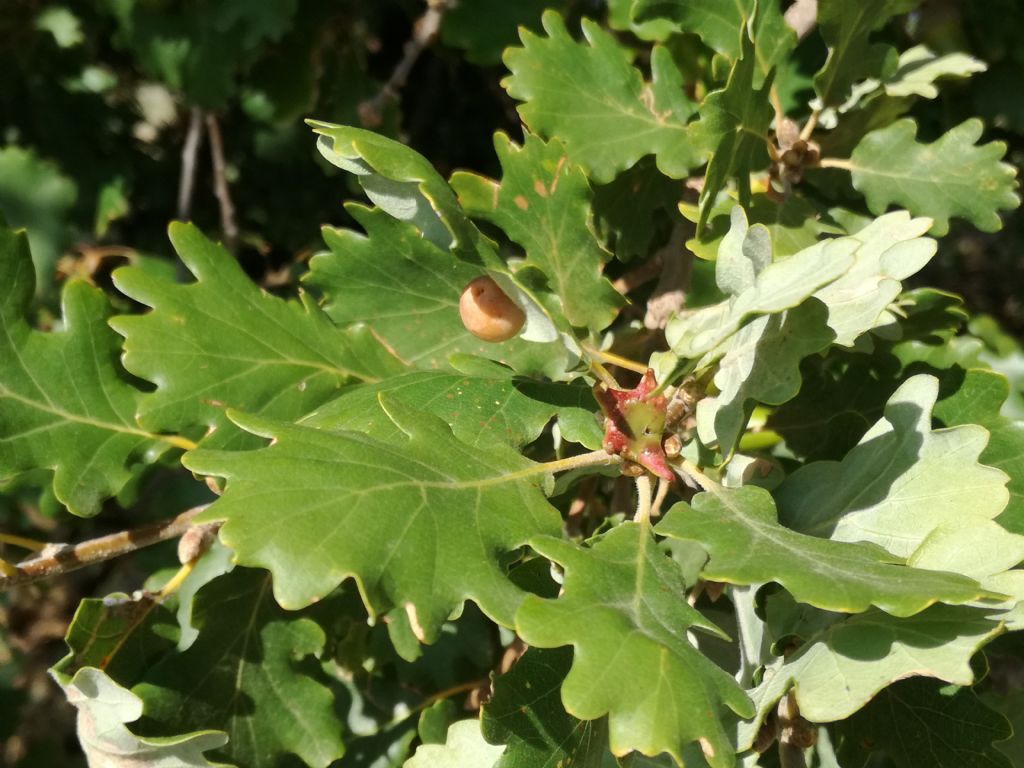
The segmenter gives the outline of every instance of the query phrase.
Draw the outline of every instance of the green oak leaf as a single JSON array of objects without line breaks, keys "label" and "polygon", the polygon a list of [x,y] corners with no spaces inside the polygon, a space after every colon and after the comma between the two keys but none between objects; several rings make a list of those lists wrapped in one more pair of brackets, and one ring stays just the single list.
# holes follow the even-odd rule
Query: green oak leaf
[{"label": "green oak leaf", "polygon": [[728,341],[750,316],[778,313],[796,307],[813,295],[818,289],[844,274],[854,262],[853,254],[862,243],[851,236],[824,240],[785,259],[773,262],[770,238],[764,225],[748,226],[743,210],[737,206],[732,213],[732,228],[720,247],[720,261],[716,262],[716,279],[724,291],[735,291],[726,300],[717,304],[680,314],[671,320],[666,329],[666,337],[673,353],[688,359],[701,359],[702,366],[709,364],[723,355]]},{"label": "green oak leaf", "polygon": [[363,432],[385,442],[399,438],[402,434],[379,401],[381,393],[410,407],[439,417],[449,424],[456,438],[471,445],[487,445],[499,441],[519,448],[536,439],[556,414],[563,438],[579,441],[594,451],[601,447],[603,434],[595,414],[595,403],[591,388],[583,384],[556,384],[509,376],[506,370],[497,366],[489,375],[472,375],[456,372],[428,371],[407,373],[377,384],[367,384],[348,389],[339,397],[315,411],[301,421],[303,425],[332,431],[343,429]]},{"label": "green oak leaf", "polygon": [[539,533],[556,534],[561,521],[539,487],[544,469],[501,443],[473,447],[455,438],[447,424],[435,417],[382,395],[382,405],[402,434],[398,441],[384,442],[359,432],[318,430],[239,414],[232,416],[241,427],[274,442],[262,450],[240,453],[203,450],[189,452],[183,460],[192,471],[228,478],[225,493],[202,515],[203,520],[225,520],[220,536],[241,564],[267,567],[274,575],[274,592],[281,606],[295,609],[323,597],[347,577],[355,577],[370,612],[391,611],[390,631],[402,629],[428,643],[435,640],[445,619],[467,599],[472,599],[494,620],[509,626],[523,595],[503,570],[501,558]]},{"label": "green oak leaf", "polygon": [[149,595],[136,599],[124,593],[115,593],[100,599],[85,599],[79,604],[65,637],[68,653],[51,668],[50,673],[64,686],[78,670],[88,667],[103,669],[120,683],[131,684],[139,680],[144,671],[158,658],[175,648],[179,630],[173,612]]},{"label": "green oak leaf", "polygon": [[899,557],[909,556],[932,530],[945,521],[967,516],[981,520],[993,519],[1001,513],[1009,499],[1004,472],[978,463],[989,437],[986,430],[973,424],[932,431],[930,414],[938,396],[939,382],[935,377],[922,374],[907,379],[889,399],[883,415],[842,461],[821,461],[807,464],[788,477],[775,492],[782,523],[799,531],[840,541],[873,541]]},{"label": "green oak leaf", "polygon": [[582,721],[566,713],[560,697],[560,688],[570,668],[574,655],[568,647],[555,649],[529,648],[510,670],[494,680],[492,696],[483,707],[481,722],[483,735],[489,743],[507,745],[504,753],[495,764],[493,768],[554,768],[560,765],[571,765],[580,768],[600,768],[607,752],[607,728],[604,720]]},{"label": "green oak leaf", "polygon": [[976,146],[983,130],[982,121],[972,118],[955,127],[930,144],[920,143],[915,139],[917,125],[912,119],[903,119],[865,135],[855,147],[848,163],[854,187],[864,195],[871,211],[878,215],[894,204],[934,220],[933,233],[941,235],[948,231],[949,219],[954,216],[969,220],[982,231],[993,232],[1002,227],[998,211],[1016,208],[1021,201],[1016,192],[1016,172],[1013,166],[999,161],[1006,153],[1006,143],[995,141]]},{"label": "green oak leaf", "polygon": [[482,268],[456,258],[420,235],[415,228],[395,219],[381,210],[350,204],[346,209],[366,231],[365,235],[349,230],[325,228],[323,233],[329,252],[313,256],[305,282],[325,295],[324,311],[336,324],[364,324],[403,360],[419,368],[448,368],[448,357],[457,353],[481,355],[504,363],[521,373],[543,373],[559,379],[570,364],[564,346],[557,342],[532,343],[517,337],[501,343],[486,343],[471,335],[461,323],[458,307],[460,295],[468,282],[482,274]]},{"label": "green oak leaf", "polygon": [[277,607],[271,595],[270,575],[260,570],[238,568],[199,589],[193,609],[193,620],[199,628],[198,638],[187,650],[168,656],[151,668],[133,690],[145,703],[146,727],[151,731],[176,731],[214,724],[229,735],[228,745],[221,750],[229,759],[246,768],[272,768],[281,756],[292,752],[313,768],[323,768],[342,755],[341,724],[333,708],[334,699],[316,661],[305,657],[320,653],[326,640],[323,629],[309,617],[291,615]]},{"label": "green oak leaf", "polygon": [[906,211],[898,211],[879,217],[850,237],[862,243],[854,253],[854,262],[849,270],[814,294],[828,309],[828,324],[836,335],[834,343],[851,348],[863,333],[891,321],[892,316],[886,309],[898,296],[902,288],[901,280],[908,278],[924,267],[936,253],[937,245],[933,239],[922,237],[932,224],[931,220],[923,218],[912,219]]},{"label": "green oak leaf", "polygon": [[948,427],[977,423],[989,431],[990,438],[980,458],[981,463],[1003,470],[1008,476],[1009,503],[997,519],[1002,526],[1015,533],[1024,534],[1024,422],[1002,416],[1001,409],[1010,392],[1007,377],[993,371],[970,369],[964,373],[964,378],[955,395],[938,401],[934,413],[935,417]]},{"label": "green oak leaf", "polygon": [[138,267],[122,268],[115,273],[115,284],[126,295],[153,308],[148,314],[113,318],[111,325],[125,337],[124,365],[134,374],[157,384],[142,400],[138,421],[147,429],[186,431],[201,424],[211,434],[210,444],[220,447],[236,444],[241,438],[224,415],[227,407],[293,421],[335,396],[343,385],[353,380],[376,381],[402,372],[406,366],[365,328],[341,330],[310,300],[299,304],[272,296],[251,282],[233,256],[190,224],[171,224],[170,237],[183,262],[197,279],[185,285],[152,275]]},{"label": "green oak leaf", "polygon": [[[769,232],[775,258],[782,259],[815,244],[821,235],[843,235],[847,232],[831,220],[828,214],[820,210],[811,202],[795,192],[781,201],[762,193],[754,193],[746,212],[750,224],[762,224]],[[735,198],[723,193],[712,207],[704,230],[686,242],[686,247],[700,259],[715,260],[724,237],[729,231],[731,224],[731,212],[737,205]],[[679,203],[679,210],[686,219],[696,224],[700,217],[699,206],[687,203]]]},{"label": "green oak leaf", "polygon": [[399,142],[368,130],[316,121],[306,121],[318,135],[317,148],[329,162],[355,175],[371,201],[396,219],[410,223],[420,231],[425,239],[445,250],[454,249],[472,262],[478,260],[473,247],[480,236],[460,208],[451,189],[427,159]]},{"label": "green oak leaf", "polygon": [[686,603],[682,568],[657,547],[648,527],[637,523],[623,523],[585,549],[555,538],[536,538],[530,543],[538,552],[561,565],[565,572],[562,596],[554,600],[527,596],[515,617],[519,635],[530,645],[545,648],[574,645],[574,662],[561,690],[566,712],[585,721],[608,715],[611,752],[621,756],[633,750],[651,757],[665,751],[681,762],[685,746],[698,740],[712,768],[732,768],[734,751],[721,720],[727,708],[744,718],[752,715],[749,702],[733,678],[705,657],[684,637],[688,630],[698,628],[720,634],[719,629]]},{"label": "green oak leaf", "polygon": [[751,173],[768,165],[767,134],[774,113],[769,98],[771,75],[756,91],[754,85],[756,66],[754,42],[746,32],[742,38],[741,55],[733,65],[724,88],[709,93],[699,108],[699,119],[690,128],[690,136],[696,144],[711,153],[698,202],[699,212],[697,231],[702,231],[709,218],[712,206],[730,178],[736,178],[740,205],[749,206],[751,195],[749,178]]},{"label": "green oak leaf", "polygon": [[939,91],[934,82],[943,78],[966,78],[975,73],[984,72],[987,68],[984,62],[961,52],[957,52],[941,55],[933,53],[926,46],[920,45],[901,52],[897,69],[886,80],[884,84],[885,93],[891,97],[917,96],[929,99],[937,98]]},{"label": "green oak leaf", "polygon": [[464,210],[470,215],[496,225],[525,250],[525,264],[539,269],[547,276],[550,286],[560,298],[565,316],[572,325],[598,331],[611,323],[625,301],[601,272],[611,256],[598,241],[592,225],[591,194],[589,183],[579,167],[569,160],[561,144],[554,140],[547,143],[529,133],[525,134],[523,146],[518,146],[499,132],[495,137],[495,148],[503,173],[500,183],[472,173],[464,172],[454,174],[450,182]]},{"label": "green oak leaf", "polygon": [[814,85],[817,95],[826,106],[842,104],[848,98],[854,82],[887,74],[897,66],[896,50],[886,44],[870,42],[870,35],[881,28],[895,15],[908,12],[919,4],[921,0],[865,0],[853,3],[842,0],[819,0],[818,15],[818,27],[828,47],[828,56],[822,68],[814,77]]},{"label": "green oak leaf", "polygon": [[879,693],[871,703],[848,719],[835,724],[837,755],[844,765],[864,765],[871,755],[885,754],[898,768],[1011,768],[1013,763],[992,744],[1010,737],[1012,730],[1006,718],[983,704],[971,689],[944,685],[937,681],[915,678],[898,682]]},{"label": "green oak leaf", "polygon": [[99,512],[102,501],[120,492],[132,477],[131,465],[154,458],[171,444],[182,447],[188,443],[173,436],[160,436],[143,429],[135,420],[143,394],[132,386],[117,362],[120,349],[117,336],[105,324],[111,308],[101,291],[80,280],[69,280],[62,293],[63,329],[52,333],[35,331],[25,319],[35,291],[35,278],[26,235],[0,225],[0,326],[4,330],[0,342],[0,482],[8,482],[37,469],[52,472],[52,488],[57,499],[76,515],[91,516]]},{"label": "green oak leaf", "polygon": [[697,404],[696,413],[698,437],[706,446],[717,443],[724,456],[730,455],[745,426],[754,403],[780,405],[797,395],[801,385],[800,364],[802,359],[827,347],[834,338],[834,334],[826,324],[828,312],[822,303],[812,298],[794,308],[779,314],[759,316],[745,325],[729,340],[714,377],[714,383],[719,392],[715,396],[702,398]]},{"label": "green oak leaf", "polygon": [[78,710],[77,723],[78,738],[89,765],[114,768],[118,766],[143,765],[159,768],[226,768],[223,764],[210,762],[203,756],[204,752],[222,747],[229,739],[224,732],[208,730],[166,737],[139,737],[129,731],[125,724],[137,720],[143,713],[143,702],[139,697],[117,684],[101,670],[93,667],[86,667],[79,670],[64,687],[66,698]]},{"label": "green oak leaf", "polygon": [[747,585],[775,582],[781,584],[797,601],[830,611],[858,613],[875,606],[892,615],[906,617],[920,612],[936,602],[963,604],[987,595],[985,589],[972,579],[960,575],[904,566],[903,561],[875,545],[832,541],[798,533],[780,525],[770,493],[753,485],[733,489],[714,485],[707,491],[696,496],[690,504],[680,503],[674,506],[655,530],[659,534],[698,543],[710,554],[701,575],[708,580]]},{"label": "green oak leaf", "polygon": [[759,77],[754,81],[757,86],[796,47],[797,39],[792,29],[785,23],[778,0],[736,0],[732,2],[717,0],[633,0],[633,16],[636,23],[652,25],[660,20],[673,22],[677,31],[697,34],[710,49],[733,60],[741,56],[743,31],[751,17],[757,12],[753,28]]},{"label": "green oak leaf", "polygon": [[494,768],[504,747],[490,745],[482,735],[479,720],[467,719],[455,722],[449,728],[444,745],[424,744],[418,747],[414,755],[403,764],[403,768]]},{"label": "green oak leaf", "polygon": [[562,139],[573,162],[580,164],[597,183],[607,183],[646,155],[655,155],[661,172],[673,178],[682,178],[703,161],[688,137],[686,126],[696,107],[684,94],[682,77],[668,50],[656,45],[651,54],[652,82],[645,83],[639,70],[631,64],[632,54],[596,23],[586,19],[581,22],[586,43],[573,41],[560,15],[550,10],[541,18],[547,38],[522,30],[522,48],[507,49],[503,60],[512,74],[502,82],[511,97],[523,102],[517,109],[525,124],[537,134]]},{"label": "green oak leaf", "polygon": [[757,707],[757,716],[751,721],[741,724],[738,748],[742,750],[750,746],[762,720],[784,694],[792,689],[802,716],[813,722],[830,722],[850,717],[890,683],[912,676],[927,676],[959,685],[970,685],[975,679],[969,660],[979,648],[1002,631],[1001,624],[986,617],[987,611],[965,606],[935,605],[920,613],[906,618],[897,618],[873,609],[836,622],[813,636],[795,652],[765,669],[763,681],[750,693]]}]

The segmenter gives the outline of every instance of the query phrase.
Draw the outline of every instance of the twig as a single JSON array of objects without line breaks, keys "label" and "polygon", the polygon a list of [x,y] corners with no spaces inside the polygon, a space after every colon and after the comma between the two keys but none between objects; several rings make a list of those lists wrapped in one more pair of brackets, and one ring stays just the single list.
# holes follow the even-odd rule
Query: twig
[{"label": "twig", "polygon": [[403,49],[403,56],[396,65],[390,76],[375,96],[361,103],[358,108],[359,119],[366,128],[373,128],[379,126],[383,119],[383,112],[390,103],[398,98],[401,90],[404,86],[412,69],[422,52],[433,43],[439,32],[444,14],[452,4],[452,0],[427,0],[427,10],[414,22],[412,34]]},{"label": "twig", "polygon": [[226,177],[226,167],[224,157],[222,137],[217,119],[214,114],[206,114],[206,121],[207,130],[210,140],[211,158],[214,176],[214,191],[218,201],[220,209],[222,230],[228,250],[234,252],[238,236],[238,230],[235,218],[235,210],[231,199],[229,187]]},{"label": "twig", "polygon": [[181,220],[188,220],[190,216],[195,177],[197,158],[202,142],[203,113],[199,108],[193,107],[190,112],[189,125],[182,149],[181,166],[177,204],[177,218]]},{"label": "twig", "polygon": [[181,535],[191,526],[191,520],[208,506],[202,505],[188,510],[169,520],[88,540],[77,544],[52,544],[37,556],[14,565],[15,573],[0,578],[0,591],[70,572],[86,566],[102,562]]}]

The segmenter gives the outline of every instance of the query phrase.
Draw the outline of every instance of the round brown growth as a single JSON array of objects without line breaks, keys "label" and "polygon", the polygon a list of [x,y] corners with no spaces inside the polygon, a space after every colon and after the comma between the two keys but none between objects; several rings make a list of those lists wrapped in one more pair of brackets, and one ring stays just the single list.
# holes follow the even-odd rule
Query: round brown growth
[{"label": "round brown growth", "polygon": [[461,295],[459,306],[461,320],[468,331],[478,338],[490,342],[499,342],[508,340],[518,334],[525,322],[525,313],[501,289],[490,276],[481,276],[468,283]]}]

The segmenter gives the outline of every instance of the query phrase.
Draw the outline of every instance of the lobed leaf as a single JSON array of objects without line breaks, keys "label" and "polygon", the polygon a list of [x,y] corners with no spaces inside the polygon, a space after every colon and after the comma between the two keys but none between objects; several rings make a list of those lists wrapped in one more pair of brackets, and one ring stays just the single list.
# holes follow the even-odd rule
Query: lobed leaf
[{"label": "lobed leaf", "polygon": [[781,261],[771,262],[771,242],[763,225],[748,226],[742,208],[733,208],[731,237],[722,244],[726,256],[723,265],[716,264],[716,278],[721,286],[736,292],[723,302],[676,316],[666,327],[666,337],[673,352],[682,357],[708,364],[725,354],[729,340],[751,316],[777,313],[796,307],[809,298],[820,288],[844,274],[854,262],[853,254],[862,243],[851,237],[824,240]]},{"label": "lobed leaf", "polygon": [[501,558],[539,533],[558,533],[561,521],[538,486],[544,471],[505,445],[471,446],[456,439],[441,420],[395,401],[382,398],[383,406],[403,436],[388,443],[358,432],[320,430],[236,414],[234,418],[243,429],[273,440],[269,448],[241,453],[201,450],[188,453],[183,462],[193,471],[229,478],[225,492],[201,517],[205,520],[225,520],[220,536],[243,564],[268,568],[274,574],[274,592],[281,606],[295,609],[323,597],[347,577],[355,577],[370,612],[389,611],[389,631],[400,634],[403,648],[435,640],[445,619],[467,599],[473,599],[495,621],[509,625],[523,595],[505,573]]},{"label": "lobed leaf", "polygon": [[874,220],[850,237],[860,245],[854,252],[854,262],[848,271],[813,294],[828,308],[828,324],[835,334],[835,344],[852,347],[864,333],[890,321],[893,316],[886,310],[901,292],[902,281],[922,269],[936,253],[937,245],[933,239],[922,237],[933,223],[928,219],[912,219],[905,211],[896,211]]},{"label": "lobed leaf", "polygon": [[750,693],[757,706],[757,716],[740,727],[739,749],[748,748],[765,716],[782,696],[792,689],[801,715],[812,722],[831,722],[850,717],[888,685],[910,676],[927,676],[959,685],[968,685],[975,681],[970,659],[978,649],[1002,631],[1001,624],[986,617],[986,611],[964,606],[935,605],[913,616],[898,618],[873,610],[834,623],[813,636],[794,653],[765,669],[763,681]]},{"label": "lobed leaf", "polygon": [[666,751],[680,763],[685,745],[698,740],[709,764],[714,768],[732,767],[734,751],[721,720],[727,709],[748,718],[753,710],[734,680],[697,650],[684,635],[691,628],[720,633],[719,629],[686,603],[682,568],[657,547],[648,527],[635,523],[622,523],[601,537],[587,550],[558,539],[539,538],[530,543],[538,552],[560,564],[565,570],[562,596],[554,600],[528,596],[516,614],[517,631],[528,645],[546,648],[574,645],[574,660],[561,692],[566,711],[584,721],[608,715],[611,751],[620,757],[633,749],[650,757]]},{"label": "lobed leaf", "polygon": [[873,544],[831,541],[791,531],[778,523],[776,509],[769,492],[751,485],[733,489],[714,486],[695,497],[689,506],[683,502],[674,506],[655,530],[660,534],[701,544],[710,557],[701,572],[705,579],[749,586],[773,581],[782,585],[797,601],[830,611],[861,613],[873,606],[899,618],[917,614],[936,602],[963,604],[991,595],[979,583],[965,576],[928,569],[936,566],[907,567],[902,560]]},{"label": "lobed leaf", "polygon": [[159,768],[228,768],[222,764],[210,762],[202,753],[224,746],[228,737],[224,732],[207,730],[169,737],[139,737],[130,732],[125,725],[138,719],[143,713],[143,702],[138,696],[118,685],[101,670],[93,667],[85,667],[77,672],[64,688],[68,701],[78,710],[77,723],[78,738],[89,765],[117,768],[144,765]]},{"label": "lobed leaf", "polygon": [[341,724],[334,710],[334,696],[324,683],[318,663],[305,657],[321,652],[326,639],[323,629],[310,618],[289,615],[275,604],[271,596],[269,575],[257,570],[237,569],[199,590],[192,616],[200,628],[197,640],[183,652],[169,655],[148,670],[134,691],[144,702],[148,728],[175,731],[215,724],[230,736],[223,753],[239,765],[249,768],[273,768],[281,757],[292,752],[313,768],[324,768],[342,755]]},{"label": "lobed leaf", "polygon": [[884,414],[842,461],[821,461],[807,464],[788,477],[775,492],[782,523],[799,531],[840,541],[873,541],[899,557],[909,556],[932,530],[944,522],[964,517],[982,520],[994,519],[1008,503],[1007,476],[1000,470],[981,465],[978,460],[989,438],[985,429],[971,424],[943,430],[931,430],[931,413],[938,395],[938,380],[929,375],[916,375],[905,381],[889,399]]},{"label": "lobed leaf", "polygon": [[170,227],[170,236],[181,259],[197,279],[187,286],[151,275],[141,268],[122,268],[114,274],[115,285],[126,295],[153,308],[147,315],[115,317],[110,324],[125,337],[125,364],[129,371],[156,384],[156,389],[141,399],[138,421],[148,429],[184,432],[201,424],[212,436],[206,442],[221,447],[244,443],[224,414],[228,407],[294,421],[335,396],[343,385],[354,380],[374,381],[403,372],[406,366],[365,328],[339,329],[308,299],[301,304],[274,297],[251,282],[233,257],[223,247],[207,239],[193,225],[176,223]]},{"label": "lobed leaf", "polygon": [[935,84],[937,80],[948,78],[964,79],[976,73],[984,72],[987,68],[984,62],[961,52],[957,52],[941,55],[933,53],[925,46],[919,45],[902,52],[899,57],[897,69],[886,80],[884,84],[885,93],[891,97],[917,96],[929,99],[937,98],[939,91]]},{"label": "lobed leaf", "polygon": [[485,741],[480,729],[479,721],[471,718],[454,722],[449,728],[444,745],[424,744],[418,747],[414,756],[405,762],[403,768],[494,768],[503,750],[502,746],[493,746]]},{"label": "lobed leaf", "polygon": [[[943,686],[937,681],[916,678],[898,682],[884,690],[866,707],[836,726],[838,746],[837,755],[845,763],[862,764],[872,755],[885,754],[898,766],[914,766],[925,760],[934,768],[1012,768],[1012,762],[992,744],[1010,738],[1012,729],[1005,717],[982,703],[971,689]],[[913,743],[906,738],[913,733]]]},{"label": "lobed leaf", "polygon": [[956,216],[969,220],[982,231],[996,231],[1003,226],[998,211],[1016,208],[1021,201],[1016,193],[1016,170],[1000,160],[1007,150],[1003,142],[975,145],[984,129],[980,120],[970,119],[953,128],[931,144],[920,143],[915,139],[916,125],[913,120],[904,119],[865,135],[856,146],[849,161],[854,187],[864,195],[872,212],[880,215],[893,203],[934,220],[933,233],[940,235],[947,233],[950,218]]},{"label": "lobed leaf", "polygon": [[188,444],[175,437],[155,435],[140,426],[135,419],[142,393],[131,385],[116,361],[120,350],[117,336],[105,324],[111,308],[102,292],[77,279],[67,283],[62,294],[63,330],[46,334],[32,329],[25,318],[35,290],[34,272],[26,235],[0,226],[0,283],[3,287],[0,308],[0,429],[0,481],[9,482],[33,470],[51,471],[54,496],[77,516],[97,515],[104,500],[120,492],[132,477],[131,465],[152,459],[169,446]]},{"label": "lobed leaf", "polygon": [[581,721],[566,712],[560,697],[561,686],[571,666],[573,654],[570,648],[548,649],[530,648],[511,669],[494,680],[494,693],[483,708],[481,719],[482,733],[489,743],[507,745],[493,768],[536,768],[540,766],[572,765],[581,768],[601,768],[607,751],[607,725],[603,720]]},{"label": "lobed leaf", "polygon": [[517,107],[521,118],[534,133],[563,140],[572,160],[583,167],[594,180],[605,184],[646,155],[656,155],[659,170],[672,178],[682,178],[703,161],[687,136],[686,125],[696,106],[684,95],[682,77],[668,50],[656,45],[651,56],[652,82],[645,83],[639,70],[631,64],[631,55],[609,33],[587,18],[581,22],[586,43],[573,41],[558,13],[547,11],[541,20],[548,37],[540,37],[525,29],[521,33],[523,47],[507,49],[503,60],[512,74],[502,82],[511,97],[525,103]]}]

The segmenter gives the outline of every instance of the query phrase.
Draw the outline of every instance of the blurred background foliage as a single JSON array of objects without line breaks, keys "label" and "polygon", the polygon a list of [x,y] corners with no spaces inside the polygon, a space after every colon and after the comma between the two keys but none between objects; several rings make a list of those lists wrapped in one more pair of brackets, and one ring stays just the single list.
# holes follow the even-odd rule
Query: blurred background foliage
[{"label": "blurred background foliage", "polygon": [[[459,167],[499,175],[491,138],[496,129],[521,139],[515,105],[502,88],[501,51],[518,40],[517,26],[539,27],[543,8],[607,19],[613,28],[628,27],[622,0],[463,0],[443,16],[436,39],[423,33],[429,15],[423,0],[0,0],[0,213],[11,225],[28,228],[37,270],[40,323],[54,316],[62,278],[81,274],[108,288],[110,270],[129,261],[173,271],[165,226],[174,218],[188,218],[227,241],[253,279],[271,290],[293,291],[295,273],[318,247],[321,224],[350,225],[340,201],[361,195],[352,180],[320,160],[303,117],[370,127],[404,141],[433,161],[444,176]],[[175,561],[170,544],[0,601],[0,765],[24,767],[78,765],[71,710],[45,673],[63,653],[63,632],[80,597],[136,588],[148,574]],[[937,99],[920,99],[913,108],[920,139],[930,141],[974,115],[984,118],[987,139],[1007,141],[1009,163],[1024,166],[1024,4],[1017,0],[926,0],[918,10],[883,30],[903,49],[922,43],[938,53],[963,51],[989,64],[967,84],[948,84]],[[975,321],[977,333],[1004,355],[1024,331],[1024,217],[1018,210],[1007,217],[1003,231],[987,235],[960,221],[941,242],[940,256],[916,281],[964,294],[969,310],[993,316]],[[0,497],[0,525],[55,540],[78,539],[164,517],[203,500],[187,477],[159,472],[145,476],[111,513],[75,524],[73,537],[52,498],[25,491]],[[825,57],[820,41],[811,35],[798,53],[811,74]],[[676,57],[711,56],[686,39]],[[627,44],[644,28],[619,31]],[[485,676],[492,659],[472,661]]]}]

